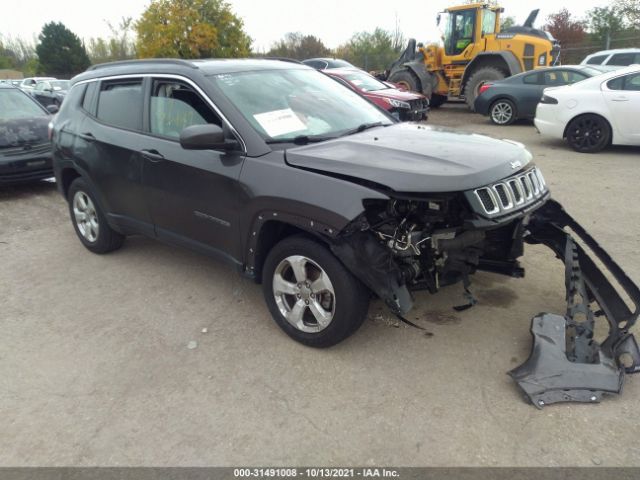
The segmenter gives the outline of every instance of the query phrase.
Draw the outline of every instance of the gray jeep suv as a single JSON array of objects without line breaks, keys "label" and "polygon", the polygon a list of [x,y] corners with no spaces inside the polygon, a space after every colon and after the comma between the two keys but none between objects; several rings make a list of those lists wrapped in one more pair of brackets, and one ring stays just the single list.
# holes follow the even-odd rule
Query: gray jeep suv
[{"label": "gray jeep suv", "polygon": [[[72,87],[53,124],[54,168],[60,191],[68,201],[72,223],[81,242],[96,254],[120,248],[126,235],[141,234],[227,260],[245,275],[262,283],[266,303],[277,324],[293,339],[313,347],[331,347],[356,331],[366,316],[370,296],[378,296],[402,321],[413,305],[412,290],[423,289],[436,293],[442,286],[461,282],[465,308],[476,302],[469,285],[472,274],[479,269],[521,278],[525,272],[518,262],[526,243],[544,243],[566,262],[568,314],[540,314],[533,319],[534,346],[530,360],[511,373],[535,405],[570,400],[584,401],[620,390],[622,374],[640,369],[640,356],[630,329],[638,314],[640,291],[587,233],[550,196],[548,186],[529,153],[521,144],[414,123],[400,123],[353,91],[305,65],[273,60],[212,60],[190,61],[165,59],[96,65],[72,80]],[[569,226],[604,264],[633,301],[631,310],[580,245],[564,229]],[[592,302],[596,302],[609,321],[610,336],[601,346],[593,341]]]}]

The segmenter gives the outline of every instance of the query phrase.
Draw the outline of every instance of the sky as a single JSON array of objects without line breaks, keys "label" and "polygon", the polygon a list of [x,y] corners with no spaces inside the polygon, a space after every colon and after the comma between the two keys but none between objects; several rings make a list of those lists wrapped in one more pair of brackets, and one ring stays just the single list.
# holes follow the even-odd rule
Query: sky
[{"label": "sky", "polygon": [[[236,14],[244,20],[246,30],[253,40],[254,50],[266,50],[287,32],[296,31],[317,36],[331,49],[348,40],[355,32],[370,31],[379,26],[393,31],[397,17],[401,30],[407,38],[415,38],[419,42],[426,42],[438,38],[435,20],[437,13],[446,7],[458,3],[453,0],[227,0]],[[0,0],[4,4],[0,18],[0,35],[31,39],[39,33],[44,23],[51,21],[60,21],[86,41],[92,37],[109,35],[107,21],[117,25],[120,18],[130,16],[138,18],[150,1],[144,0]],[[541,8],[537,24],[542,24],[547,15],[565,7],[578,17],[583,16],[590,7],[608,5],[608,0],[566,0],[562,2],[555,0],[537,0],[533,2],[518,0],[504,0],[500,3],[505,9],[505,15],[514,16],[518,23],[522,23],[532,8]]]}]

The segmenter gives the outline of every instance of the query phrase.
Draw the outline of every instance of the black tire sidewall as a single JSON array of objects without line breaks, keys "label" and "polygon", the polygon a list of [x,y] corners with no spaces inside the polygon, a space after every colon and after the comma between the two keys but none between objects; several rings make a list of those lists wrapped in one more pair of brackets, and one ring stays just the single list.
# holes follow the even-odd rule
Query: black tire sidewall
[{"label": "black tire sidewall", "polygon": [[[275,246],[268,255],[263,268],[263,293],[270,312],[276,322],[285,333],[295,340],[309,346],[323,348],[333,346],[346,338],[358,329],[365,317],[368,309],[369,299],[368,291],[340,262],[327,247],[320,243],[303,236],[296,236],[287,238]],[[289,323],[280,312],[275,300],[272,289],[273,275],[278,264],[285,258],[292,255],[302,255],[314,261],[324,270],[331,280],[335,294],[335,311],[334,316],[329,326],[317,333],[302,332]]]},{"label": "black tire sidewall", "polygon": [[477,96],[475,93],[477,86],[483,81],[498,81],[504,79],[505,77],[504,73],[496,68],[490,67],[483,67],[472,73],[464,88],[465,100],[469,108],[473,111],[475,111],[474,103]]},{"label": "black tire sidewall", "polygon": [[[113,235],[120,235],[112,230],[108,224],[106,217],[95,195],[89,185],[83,178],[79,177],[72,182],[68,190],[67,198],[70,217],[75,231],[79,239],[86,248],[95,253],[104,253],[113,250]],[[83,236],[78,227],[73,210],[73,204],[74,196],[78,191],[82,191],[90,198],[94,205],[99,226],[98,235],[95,242],[90,242]]]}]

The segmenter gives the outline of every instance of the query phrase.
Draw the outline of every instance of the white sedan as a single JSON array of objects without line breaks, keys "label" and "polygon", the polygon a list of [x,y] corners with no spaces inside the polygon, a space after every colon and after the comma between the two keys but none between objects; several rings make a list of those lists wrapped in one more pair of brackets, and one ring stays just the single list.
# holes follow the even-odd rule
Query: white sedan
[{"label": "white sedan", "polygon": [[622,145],[640,145],[640,64],[593,77],[571,85],[545,89],[541,100],[537,107],[534,123],[539,132],[544,135],[561,139],[566,138],[570,146],[578,152],[593,153],[601,150],[611,144]]}]

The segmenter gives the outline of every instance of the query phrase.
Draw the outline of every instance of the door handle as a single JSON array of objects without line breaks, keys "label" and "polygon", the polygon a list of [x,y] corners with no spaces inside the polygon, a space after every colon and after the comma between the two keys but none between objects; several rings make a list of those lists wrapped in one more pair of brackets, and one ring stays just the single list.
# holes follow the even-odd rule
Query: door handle
[{"label": "door handle", "polygon": [[164,160],[166,158],[160,153],[154,149],[145,149],[140,152],[144,158],[146,158],[153,162],[159,162]]},{"label": "door handle", "polygon": [[95,136],[91,133],[89,132],[84,133],[78,134],[79,137],[89,142],[92,142],[96,140]]},{"label": "door handle", "polygon": [[624,101],[628,101],[628,97],[614,97],[613,99],[612,97],[612,101],[620,102]]}]

